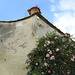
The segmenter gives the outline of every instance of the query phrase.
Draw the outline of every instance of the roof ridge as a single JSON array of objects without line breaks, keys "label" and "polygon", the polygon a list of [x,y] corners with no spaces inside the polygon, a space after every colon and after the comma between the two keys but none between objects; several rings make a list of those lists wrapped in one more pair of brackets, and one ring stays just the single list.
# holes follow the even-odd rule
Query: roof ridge
[{"label": "roof ridge", "polygon": [[27,19],[35,15],[37,15],[39,17],[45,22],[53,28],[63,35],[65,34],[59,29],[51,23],[40,14],[37,12],[27,17],[24,17],[24,18],[12,21],[0,21],[0,22],[7,23],[17,22],[23,20]]},{"label": "roof ridge", "polygon": [[32,15],[30,15],[30,16],[19,19],[11,21],[0,21],[1,22],[9,23],[14,22],[16,22],[27,19],[31,17],[36,14],[36,13]]}]

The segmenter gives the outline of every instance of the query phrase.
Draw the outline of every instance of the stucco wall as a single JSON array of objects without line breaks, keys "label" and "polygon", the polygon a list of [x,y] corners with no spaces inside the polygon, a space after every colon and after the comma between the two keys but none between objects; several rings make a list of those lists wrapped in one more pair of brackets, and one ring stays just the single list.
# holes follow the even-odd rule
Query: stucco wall
[{"label": "stucco wall", "polygon": [[[39,18],[35,15],[34,16],[28,19],[16,22],[8,23],[6,23],[0,22],[0,75],[26,75],[27,70],[22,68],[25,68],[26,65],[25,64],[26,58],[27,60],[27,55],[32,49],[33,48],[34,48],[36,43],[35,42],[37,39],[38,38],[45,35],[47,32],[50,32],[54,30],[53,28],[52,28]],[[58,31],[57,33],[59,34]]]}]

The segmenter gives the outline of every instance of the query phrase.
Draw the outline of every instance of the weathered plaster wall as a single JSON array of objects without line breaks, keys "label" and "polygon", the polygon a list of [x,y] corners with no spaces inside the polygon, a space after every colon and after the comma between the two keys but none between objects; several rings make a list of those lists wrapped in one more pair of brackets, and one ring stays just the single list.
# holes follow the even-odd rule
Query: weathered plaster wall
[{"label": "weathered plaster wall", "polygon": [[[26,58],[27,60],[27,55],[32,49],[33,48],[35,47],[35,42],[37,39],[38,38],[45,35],[47,32],[50,32],[54,30],[53,28],[52,28],[48,25],[35,15],[35,16],[32,17],[28,19],[16,22],[8,23],[2,23],[1,21],[0,26],[0,75],[26,75],[27,70],[23,69],[23,67],[24,69],[26,65],[25,64]],[[58,31],[57,33],[59,34]]]}]

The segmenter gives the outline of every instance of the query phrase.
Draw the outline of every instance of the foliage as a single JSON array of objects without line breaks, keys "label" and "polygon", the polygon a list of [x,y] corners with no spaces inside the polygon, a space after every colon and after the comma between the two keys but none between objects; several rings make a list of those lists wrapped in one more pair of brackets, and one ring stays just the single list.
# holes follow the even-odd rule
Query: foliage
[{"label": "foliage", "polygon": [[49,33],[51,34],[47,34],[46,37],[43,37],[38,40],[36,48],[33,49],[28,55],[28,60],[25,62],[28,63],[27,69],[30,69],[27,74],[28,75],[75,75],[75,61],[74,63],[75,59],[75,43],[66,33],[64,36],[60,36],[55,33]]}]

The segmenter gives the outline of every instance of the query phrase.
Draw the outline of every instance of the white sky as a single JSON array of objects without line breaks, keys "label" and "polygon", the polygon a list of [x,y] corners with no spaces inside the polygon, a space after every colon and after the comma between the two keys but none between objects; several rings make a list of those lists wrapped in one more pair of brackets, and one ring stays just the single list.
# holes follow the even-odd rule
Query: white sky
[{"label": "white sky", "polygon": [[[51,11],[53,12],[54,16],[53,24],[58,28],[64,32],[65,34],[67,32],[71,34],[72,35],[74,35],[71,37],[75,37],[75,0],[51,0],[49,1],[53,3],[53,5],[51,7]],[[57,1],[59,2],[56,2]]]}]

